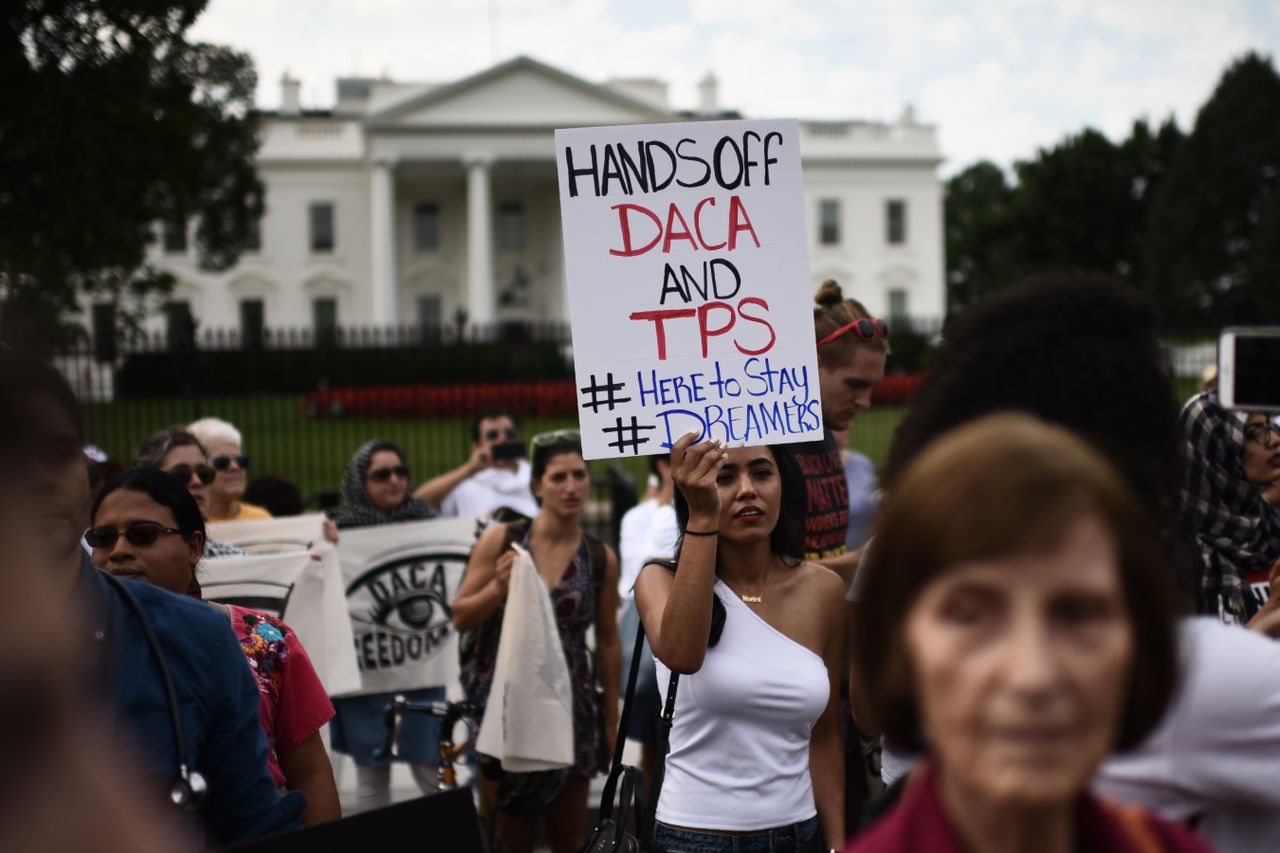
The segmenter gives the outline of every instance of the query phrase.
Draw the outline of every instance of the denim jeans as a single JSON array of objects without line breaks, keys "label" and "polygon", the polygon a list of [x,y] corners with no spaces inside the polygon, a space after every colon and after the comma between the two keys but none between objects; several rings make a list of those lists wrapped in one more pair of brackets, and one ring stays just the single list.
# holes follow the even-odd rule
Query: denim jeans
[{"label": "denim jeans", "polygon": [[818,824],[816,817],[790,825],[761,831],[734,835],[678,828],[657,822],[655,835],[656,849],[659,853],[808,853],[812,851],[826,851],[817,835]]}]

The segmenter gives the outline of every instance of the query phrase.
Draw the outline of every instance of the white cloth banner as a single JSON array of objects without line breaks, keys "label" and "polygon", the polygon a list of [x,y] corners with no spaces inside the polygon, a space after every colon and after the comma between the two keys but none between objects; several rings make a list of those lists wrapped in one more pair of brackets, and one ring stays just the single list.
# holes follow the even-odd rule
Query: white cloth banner
[{"label": "white cloth banner", "polygon": [[476,741],[477,752],[499,759],[503,768],[511,772],[541,771],[569,767],[574,763],[572,687],[550,596],[528,552],[518,545],[512,545],[518,555],[513,566],[497,652],[492,686]]},{"label": "white cloth banner", "polygon": [[361,693],[375,693],[444,686],[456,694],[459,677],[457,634],[452,625],[450,603],[458,589],[477,531],[477,518],[456,518],[382,525],[341,531],[337,550],[341,563],[347,610],[356,663],[361,673]]},{"label": "white cloth banner", "polygon": [[324,514],[319,513],[265,520],[217,522],[208,524],[209,537],[217,541],[239,547],[252,553],[269,553],[306,548],[326,541],[323,535]]},{"label": "white cloth banner", "polygon": [[[336,551],[327,542],[307,550],[211,558],[203,561],[199,578],[206,600],[232,603],[269,613],[280,618],[293,629],[305,648],[321,681],[330,695],[347,693],[361,689],[360,675],[352,649],[352,632],[346,609],[340,565]],[[251,524],[271,525],[275,522],[259,521]]]},{"label": "white cloth banner", "polygon": [[591,459],[661,453],[687,431],[723,440],[732,446],[810,441],[823,437],[814,334],[799,127],[794,120],[688,122],[556,130],[555,141],[574,358],[585,456]]}]

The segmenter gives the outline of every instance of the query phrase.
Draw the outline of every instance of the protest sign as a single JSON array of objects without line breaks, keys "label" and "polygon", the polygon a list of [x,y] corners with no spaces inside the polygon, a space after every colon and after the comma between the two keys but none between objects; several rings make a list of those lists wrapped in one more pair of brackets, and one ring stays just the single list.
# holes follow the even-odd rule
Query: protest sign
[{"label": "protest sign", "polygon": [[252,553],[267,553],[305,548],[324,541],[323,528],[325,517],[321,512],[303,515],[262,520],[212,522],[208,524],[209,537],[217,541],[236,546]]},{"label": "protest sign", "polygon": [[[327,692],[333,695],[360,690],[361,683],[353,648],[351,624],[348,620],[338,555],[331,545],[325,543],[311,550],[212,558],[203,561],[199,577],[204,597],[210,601],[235,604],[276,615],[292,628],[306,650]],[[270,525],[275,522],[262,521],[254,523]]]},{"label": "protest sign", "polygon": [[343,530],[337,550],[341,563],[351,633],[363,694],[456,685],[459,677],[457,635],[452,626],[449,603],[457,592],[478,527],[474,517],[390,524]]},{"label": "protest sign", "polygon": [[821,438],[823,429],[816,366],[798,130],[796,121],[725,121],[556,130],[555,140],[580,420],[585,455],[590,459],[662,453],[689,430],[734,445],[799,442]]}]

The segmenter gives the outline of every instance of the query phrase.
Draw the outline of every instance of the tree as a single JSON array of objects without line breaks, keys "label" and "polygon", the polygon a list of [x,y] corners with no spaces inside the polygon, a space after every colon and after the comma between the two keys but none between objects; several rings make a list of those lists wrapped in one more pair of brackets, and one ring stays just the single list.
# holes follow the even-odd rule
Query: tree
[{"label": "tree", "polygon": [[1011,209],[1014,193],[1001,169],[989,161],[980,161],[954,176],[947,182],[944,208],[947,293],[949,311],[956,311],[975,303],[987,295],[1012,283],[1015,275],[1011,253],[1012,228]]},{"label": "tree", "polygon": [[1202,326],[1260,322],[1277,317],[1277,272],[1280,268],[1280,106],[1280,77],[1269,60],[1251,52],[1229,65],[1214,92],[1198,113],[1193,128],[1174,159],[1166,178],[1155,191],[1145,242],[1148,271],[1146,284],[1161,310],[1165,324]]},{"label": "tree", "polygon": [[1016,164],[1019,183],[1012,211],[1019,235],[1017,263],[1023,274],[1067,267],[1078,267],[1104,271],[1135,282],[1143,276],[1142,238],[1152,193],[1160,181],[1181,141],[1181,133],[1170,118],[1153,134],[1145,121],[1135,122],[1130,137],[1117,145],[1094,129],[1087,129],[1038,154],[1036,159]]},{"label": "tree", "polygon": [[147,265],[146,252],[158,222],[197,219],[196,248],[202,268],[222,270],[236,262],[263,208],[263,189],[252,162],[258,145],[252,100],[257,78],[249,57],[224,47],[188,42],[185,34],[207,3],[201,0],[17,0],[0,11],[0,209],[0,285],[3,295],[0,335],[11,342],[52,344],[66,339],[83,297],[112,299],[135,318],[148,297],[169,292],[174,278]]}]

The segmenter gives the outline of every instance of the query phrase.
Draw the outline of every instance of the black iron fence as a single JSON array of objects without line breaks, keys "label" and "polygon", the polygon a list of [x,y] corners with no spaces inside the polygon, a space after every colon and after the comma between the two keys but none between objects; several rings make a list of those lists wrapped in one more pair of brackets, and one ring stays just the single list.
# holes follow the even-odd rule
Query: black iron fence
[{"label": "black iron fence", "polygon": [[[55,356],[84,403],[88,440],[125,466],[142,438],[156,430],[210,416],[221,417],[240,428],[251,464],[250,479],[268,474],[294,481],[313,509],[335,500],[347,461],[358,446],[373,437],[392,441],[403,447],[415,481],[419,482],[462,463],[471,451],[470,421],[476,410],[502,405],[521,415],[524,436],[576,424],[571,339],[565,325],[509,324],[483,328],[451,326],[337,329],[318,336],[309,330],[264,330],[248,341],[235,331],[207,330],[179,335],[139,335],[107,345],[90,342]],[[917,376],[926,369],[942,327],[935,321],[896,321],[887,380],[872,409],[860,414],[851,432],[850,445],[881,464]],[[615,541],[620,512],[645,488],[647,470],[643,459],[593,465],[592,527],[608,541]],[[1170,361],[1184,397],[1215,356],[1211,337],[1170,345]]]}]

